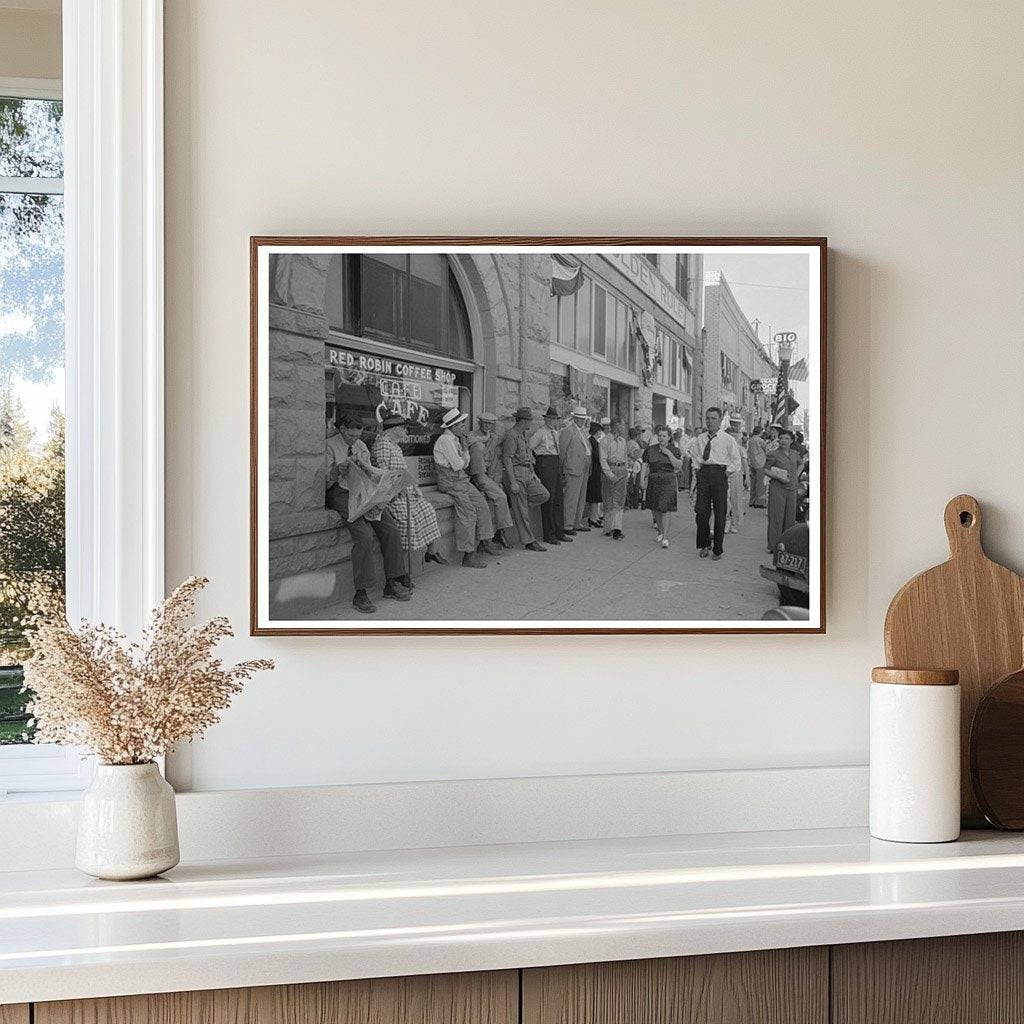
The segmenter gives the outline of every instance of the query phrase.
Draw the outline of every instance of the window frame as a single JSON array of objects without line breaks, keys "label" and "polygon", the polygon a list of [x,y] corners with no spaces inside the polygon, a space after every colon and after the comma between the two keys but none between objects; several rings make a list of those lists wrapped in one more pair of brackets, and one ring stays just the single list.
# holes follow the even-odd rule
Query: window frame
[{"label": "window frame", "polygon": [[[63,71],[61,82],[20,80],[24,90],[38,85],[40,92],[23,98],[63,99],[64,138],[67,615],[72,622],[80,618],[104,622],[136,636],[164,594],[163,11],[163,0],[142,0],[130,5],[96,4],[86,0],[64,0],[62,7]],[[31,744],[8,746],[0,756],[0,798],[46,799],[84,788],[92,776],[92,758],[83,759],[77,750]]]}]

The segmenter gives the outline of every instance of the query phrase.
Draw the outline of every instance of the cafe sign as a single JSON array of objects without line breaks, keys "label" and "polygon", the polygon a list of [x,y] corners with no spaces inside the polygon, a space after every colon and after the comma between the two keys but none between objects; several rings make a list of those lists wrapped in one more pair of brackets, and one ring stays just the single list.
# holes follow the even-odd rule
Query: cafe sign
[{"label": "cafe sign", "polygon": [[458,391],[455,372],[402,359],[359,352],[329,344],[325,348],[325,361],[328,368],[333,369],[344,384],[375,390],[381,395],[376,410],[378,422],[390,413],[398,414],[413,422],[425,425],[429,419],[431,410],[458,406]]}]

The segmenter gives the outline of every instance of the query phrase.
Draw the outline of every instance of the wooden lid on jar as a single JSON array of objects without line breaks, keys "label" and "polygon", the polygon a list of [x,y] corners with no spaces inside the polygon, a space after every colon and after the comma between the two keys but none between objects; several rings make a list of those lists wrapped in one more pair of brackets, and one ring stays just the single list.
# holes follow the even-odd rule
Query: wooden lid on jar
[{"label": "wooden lid on jar", "polygon": [[959,681],[959,672],[955,669],[907,669],[888,667],[874,667],[871,676],[872,682],[890,684],[943,686],[957,685]]}]

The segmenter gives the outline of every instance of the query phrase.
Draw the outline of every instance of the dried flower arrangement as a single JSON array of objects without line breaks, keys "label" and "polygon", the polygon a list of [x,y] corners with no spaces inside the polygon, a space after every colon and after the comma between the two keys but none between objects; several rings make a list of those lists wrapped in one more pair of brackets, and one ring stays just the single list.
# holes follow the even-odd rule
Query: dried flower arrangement
[{"label": "dried flower arrangement", "polygon": [[192,576],[156,609],[140,643],[127,644],[123,634],[102,624],[96,626],[83,622],[76,631],[63,618],[37,623],[32,634],[33,655],[25,664],[25,688],[33,694],[29,709],[36,719],[35,741],[86,747],[107,765],[147,764],[183,740],[194,738],[216,723],[244,682],[256,672],[274,668],[272,660],[247,660],[227,669],[212,652],[219,641],[233,635],[229,620],[219,616],[202,625],[188,625],[195,611],[197,595],[210,581]]}]

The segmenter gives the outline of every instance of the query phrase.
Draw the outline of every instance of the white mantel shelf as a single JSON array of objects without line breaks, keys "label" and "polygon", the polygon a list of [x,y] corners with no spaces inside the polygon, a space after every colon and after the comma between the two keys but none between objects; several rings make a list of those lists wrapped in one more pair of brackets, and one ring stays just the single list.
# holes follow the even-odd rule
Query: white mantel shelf
[{"label": "white mantel shelf", "polygon": [[956,844],[904,846],[873,841],[860,828],[823,830],[520,844],[184,864],[157,880],[130,884],[104,883],[67,870],[0,873],[0,1003],[520,967],[1024,929],[1024,837],[994,833],[968,833]]}]

